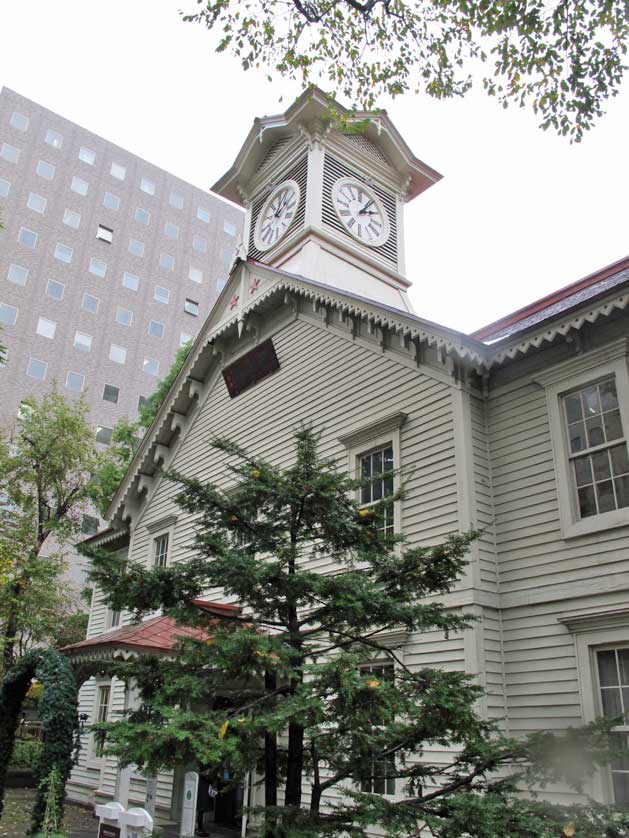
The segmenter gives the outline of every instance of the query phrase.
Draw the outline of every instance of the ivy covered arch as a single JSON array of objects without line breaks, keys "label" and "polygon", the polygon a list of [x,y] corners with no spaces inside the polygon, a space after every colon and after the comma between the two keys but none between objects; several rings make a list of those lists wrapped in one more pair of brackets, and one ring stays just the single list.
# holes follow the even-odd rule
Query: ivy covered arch
[{"label": "ivy covered arch", "polygon": [[62,811],[65,787],[73,762],[73,755],[79,730],[77,708],[78,692],[74,673],[68,659],[58,651],[49,650],[34,650],[23,656],[5,675],[0,685],[0,816],[2,815],[6,776],[14,745],[20,710],[33,678],[37,679],[43,686],[43,692],[39,702],[39,714],[43,727],[43,748],[42,757],[36,769],[38,791],[32,819],[31,832],[36,833],[41,826],[45,809],[47,792],[42,781],[56,768],[62,781],[57,789],[59,810]]}]

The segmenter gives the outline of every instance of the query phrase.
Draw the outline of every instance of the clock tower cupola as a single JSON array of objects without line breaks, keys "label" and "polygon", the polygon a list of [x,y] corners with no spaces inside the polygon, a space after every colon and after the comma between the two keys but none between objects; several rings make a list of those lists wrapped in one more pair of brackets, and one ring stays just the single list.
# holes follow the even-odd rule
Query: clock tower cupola
[{"label": "clock tower cupola", "polygon": [[439,174],[414,156],[385,112],[349,112],[315,87],[304,92],[283,115],[257,118],[231,169],[212,187],[214,191],[246,208],[244,243],[248,258],[408,312],[412,310],[407,291],[411,284],[404,275],[404,204],[441,179]]}]

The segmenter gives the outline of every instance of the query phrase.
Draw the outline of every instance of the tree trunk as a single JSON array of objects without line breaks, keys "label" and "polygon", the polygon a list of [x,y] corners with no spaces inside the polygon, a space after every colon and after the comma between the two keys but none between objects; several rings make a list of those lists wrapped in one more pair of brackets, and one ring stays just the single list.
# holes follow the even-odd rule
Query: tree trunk
[{"label": "tree trunk", "polygon": [[22,592],[22,582],[16,581],[11,584],[11,594],[8,607],[8,611],[3,632],[2,649],[2,673],[6,674],[14,663],[14,654],[18,631],[19,598]]},{"label": "tree trunk", "polygon": [[303,749],[304,739],[304,729],[302,725],[293,722],[289,724],[288,738],[289,736],[288,747],[287,772],[285,800],[285,805],[290,806],[300,807],[301,803],[303,763],[304,759]]},{"label": "tree trunk", "polygon": [[[265,784],[265,807],[277,807],[278,772],[277,759],[277,735],[272,732],[266,732],[264,740]],[[276,832],[276,818],[272,816],[265,817],[264,838],[275,838]],[[277,686],[277,680],[274,672],[267,671],[265,675],[265,689],[267,693],[273,692]]]}]

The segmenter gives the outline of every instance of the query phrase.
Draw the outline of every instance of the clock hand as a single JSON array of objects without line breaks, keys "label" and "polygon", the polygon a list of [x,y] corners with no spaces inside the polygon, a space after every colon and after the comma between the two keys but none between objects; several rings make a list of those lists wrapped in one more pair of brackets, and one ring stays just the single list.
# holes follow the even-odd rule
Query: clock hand
[{"label": "clock hand", "polygon": [[359,210],[359,214],[366,214],[369,206],[370,206],[374,203],[374,199],[370,199],[363,207]]},{"label": "clock hand", "polygon": [[276,212],[275,211],[275,216],[276,218],[280,217],[282,211],[284,206],[287,202],[287,198],[288,197],[284,196],[281,201],[279,206]]}]

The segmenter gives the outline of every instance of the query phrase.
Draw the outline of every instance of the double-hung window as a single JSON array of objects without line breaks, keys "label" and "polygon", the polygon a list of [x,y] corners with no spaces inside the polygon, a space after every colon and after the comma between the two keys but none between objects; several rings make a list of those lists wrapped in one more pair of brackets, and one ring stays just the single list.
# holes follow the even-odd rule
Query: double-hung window
[{"label": "double-hung window", "polygon": [[618,805],[629,806],[629,646],[614,648],[596,651],[596,665],[602,714],[609,719],[618,721],[613,737],[615,751],[627,753],[618,756],[609,764],[614,802]]},{"label": "double-hung window", "polygon": [[155,537],[153,541],[153,561],[154,567],[159,568],[167,566],[169,551],[170,533],[166,532]]},{"label": "double-hung window", "polygon": [[[100,685],[97,690],[96,710],[94,720],[96,723],[106,722],[108,719],[111,696],[111,685]],[[94,734],[94,756],[101,759],[104,755],[106,734],[102,731],[96,731]]]},{"label": "double-hung window", "polygon": [[[360,455],[360,475],[362,480],[367,481],[361,488],[361,505],[365,508],[381,502],[394,494],[394,456],[392,443],[388,443],[374,450]],[[391,536],[395,531],[394,520],[394,505],[392,501],[380,506],[377,528],[380,533]]]},{"label": "double-hung window", "polygon": [[[368,770],[360,779],[360,787],[362,792],[385,795],[396,795],[396,776],[395,758],[392,754],[379,759],[371,760],[368,765]],[[384,681],[392,682],[394,678],[394,664],[390,661],[376,662],[361,667],[361,673],[367,682],[377,683]]]}]

